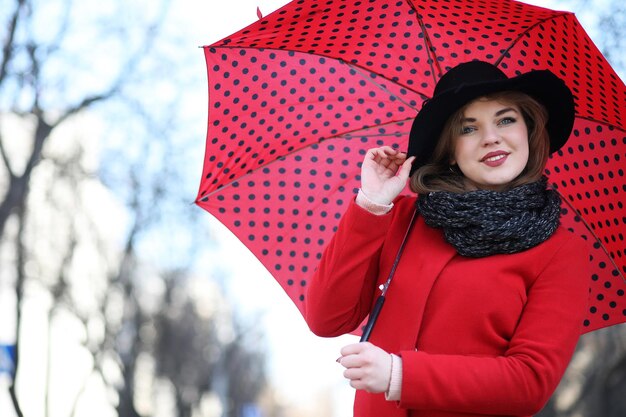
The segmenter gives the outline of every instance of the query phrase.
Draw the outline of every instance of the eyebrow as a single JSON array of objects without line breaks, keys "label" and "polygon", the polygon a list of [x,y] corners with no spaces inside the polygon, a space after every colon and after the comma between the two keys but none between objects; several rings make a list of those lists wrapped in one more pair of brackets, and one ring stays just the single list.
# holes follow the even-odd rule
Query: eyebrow
[{"label": "eyebrow", "polygon": [[[517,110],[511,107],[506,107],[496,112],[494,116],[497,117],[498,117],[508,112],[512,111],[516,113],[518,113]],[[474,118],[469,117],[471,118],[464,118],[460,121],[463,123],[468,122],[474,122],[477,120]]]}]

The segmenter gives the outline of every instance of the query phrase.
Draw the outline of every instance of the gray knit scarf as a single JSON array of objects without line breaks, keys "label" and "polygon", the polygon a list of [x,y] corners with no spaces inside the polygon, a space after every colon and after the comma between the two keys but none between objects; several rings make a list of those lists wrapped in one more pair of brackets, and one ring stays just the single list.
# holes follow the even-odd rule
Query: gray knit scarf
[{"label": "gray knit scarf", "polygon": [[555,191],[546,189],[547,178],[543,177],[540,181],[523,185],[504,192],[481,190],[462,193],[444,192],[434,192],[419,196],[417,203],[419,211],[423,216],[427,225],[443,229],[446,240],[455,247],[459,254],[470,257],[481,257],[497,254],[508,254],[523,251],[541,243],[550,237],[558,227],[560,214],[560,198]]}]

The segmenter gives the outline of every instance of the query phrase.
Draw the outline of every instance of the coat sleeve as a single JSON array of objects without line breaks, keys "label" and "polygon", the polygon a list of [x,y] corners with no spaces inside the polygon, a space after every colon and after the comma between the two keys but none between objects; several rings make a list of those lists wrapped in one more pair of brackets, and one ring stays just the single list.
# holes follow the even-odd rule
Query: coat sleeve
[{"label": "coat sleeve", "polygon": [[505,353],[499,357],[430,354],[418,351],[401,352],[403,368],[401,407],[413,409],[433,409],[481,414],[510,415],[533,415],[542,408],[555,390],[571,358],[580,335],[583,318],[588,300],[589,256],[584,242],[572,236],[560,247],[529,289],[527,302],[515,332]]},{"label": "coat sleeve", "polygon": [[325,250],[319,265],[309,283],[305,300],[305,319],[311,330],[319,336],[331,337],[352,332],[359,326],[370,311],[375,291],[380,254],[392,217],[391,213],[378,216],[370,213],[358,206],[353,200],[342,218],[335,234]]}]

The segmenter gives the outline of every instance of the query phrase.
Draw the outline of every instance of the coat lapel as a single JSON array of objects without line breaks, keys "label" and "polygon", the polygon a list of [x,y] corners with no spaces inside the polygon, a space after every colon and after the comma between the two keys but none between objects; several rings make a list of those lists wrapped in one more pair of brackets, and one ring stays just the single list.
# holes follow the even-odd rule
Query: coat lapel
[{"label": "coat lapel", "polygon": [[[430,292],[437,278],[445,266],[456,254],[456,250],[444,240],[442,230],[428,227],[424,222],[423,218],[419,216],[408,239],[393,279],[387,292],[385,304],[370,340],[375,344],[392,351],[407,349],[413,350],[419,333],[424,312]],[[387,260],[391,257],[390,266],[397,251],[391,256],[384,256]],[[389,253],[394,252],[391,248]]]}]

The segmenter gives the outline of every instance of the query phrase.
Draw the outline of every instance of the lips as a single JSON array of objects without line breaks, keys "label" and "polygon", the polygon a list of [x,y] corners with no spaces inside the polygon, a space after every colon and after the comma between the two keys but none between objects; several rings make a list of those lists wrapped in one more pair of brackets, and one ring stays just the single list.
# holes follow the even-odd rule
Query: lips
[{"label": "lips", "polygon": [[502,151],[495,151],[487,154],[479,161],[491,167],[495,167],[503,164],[506,160],[509,154],[508,152]]}]

